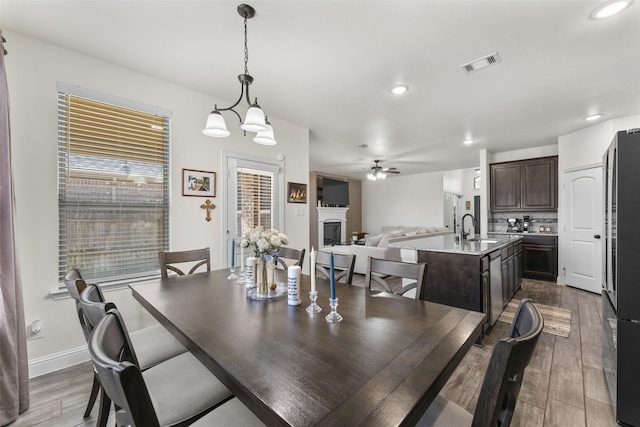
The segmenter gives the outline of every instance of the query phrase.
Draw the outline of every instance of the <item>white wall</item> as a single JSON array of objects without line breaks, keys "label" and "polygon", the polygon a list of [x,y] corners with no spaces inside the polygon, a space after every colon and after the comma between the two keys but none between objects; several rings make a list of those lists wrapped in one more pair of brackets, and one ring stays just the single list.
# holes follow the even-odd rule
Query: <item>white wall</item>
[{"label": "white wall", "polygon": [[[44,322],[45,338],[28,342],[29,359],[44,358],[84,345],[72,300],[53,301],[48,293],[57,287],[58,226],[57,205],[57,101],[56,82],[61,81],[88,89],[172,110],[171,151],[171,247],[175,250],[208,246],[212,248],[212,268],[222,268],[224,246],[222,216],[225,201],[221,199],[221,150],[275,159],[280,152],[285,158],[285,181],[304,183],[308,182],[309,130],[269,116],[279,143],[273,148],[253,143],[250,136],[244,137],[233,124],[234,116],[227,117],[232,136],[222,139],[209,138],[201,133],[209,112],[216,103],[225,105],[229,102],[217,99],[16,33],[8,31],[4,34],[11,40],[11,52],[5,59],[7,70],[11,108],[12,156],[17,208],[17,232],[27,324],[38,318]],[[181,171],[182,167],[218,172],[217,197],[211,200],[217,206],[209,223],[205,221],[205,213],[200,207],[205,198],[181,197]],[[308,247],[308,205],[285,204],[285,232],[290,238],[292,247]],[[129,329],[135,330],[148,321],[148,315],[132,299],[128,290],[110,292],[107,296],[124,312]],[[304,216],[295,216],[295,208],[304,207]],[[235,84],[235,76],[229,76],[229,84]]]},{"label": "white wall", "polygon": [[377,233],[382,226],[391,225],[420,226],[443,226],[443,171],[422,174],[403,176],[389,177],[385,180],[371,181],[362,181],[362,221],[363,231],[370,233]]}]

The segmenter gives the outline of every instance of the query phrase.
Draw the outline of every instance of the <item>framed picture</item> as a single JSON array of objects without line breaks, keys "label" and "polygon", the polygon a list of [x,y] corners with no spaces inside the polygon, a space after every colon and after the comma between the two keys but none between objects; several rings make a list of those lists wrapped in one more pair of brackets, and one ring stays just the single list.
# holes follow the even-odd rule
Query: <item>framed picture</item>
[{"label": "framed picture", "polygon": [[307,184],[296,183],[288,182],[288,196],[287,201],[290,203],[307,203]]},{"label": "framed picture", "polygon": [[182,180],[182,196],[216,197],[216,173],[214,172],[186,169],[182,169],[183,173]]}]

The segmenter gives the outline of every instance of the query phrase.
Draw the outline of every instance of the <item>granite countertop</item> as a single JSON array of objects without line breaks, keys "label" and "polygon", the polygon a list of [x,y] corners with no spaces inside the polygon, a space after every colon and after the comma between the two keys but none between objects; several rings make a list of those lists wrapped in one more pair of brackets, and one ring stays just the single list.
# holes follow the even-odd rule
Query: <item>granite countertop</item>
[{"label": "granite countertop", "polygon": [[414,250],[473,255],[483,255],[503,247],[513,242],[522,238],[522,234],[508,233],[510,234],[478,235],[472,235],[468,238],[480,239],[474,241],[467,240],[455,242],[458,234],[451,233],[448,234],[403,241],[388,244],[387,247]]}]

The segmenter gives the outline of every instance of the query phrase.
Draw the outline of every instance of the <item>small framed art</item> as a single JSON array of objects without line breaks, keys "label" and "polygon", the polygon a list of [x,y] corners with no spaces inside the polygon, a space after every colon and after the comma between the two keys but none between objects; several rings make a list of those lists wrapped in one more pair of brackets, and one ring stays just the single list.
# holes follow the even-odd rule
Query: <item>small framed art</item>
[{"label": "small framed art", "polygon": [[288,195],[287,202],[292,203],[307,203],[307,184],[296,183],[288,182]]},{"label": "small framed art", "polygon": [[188,169],[182,169],[183,173],[182,180],[182,196],[216,197],[216,173],[214,172]]}]

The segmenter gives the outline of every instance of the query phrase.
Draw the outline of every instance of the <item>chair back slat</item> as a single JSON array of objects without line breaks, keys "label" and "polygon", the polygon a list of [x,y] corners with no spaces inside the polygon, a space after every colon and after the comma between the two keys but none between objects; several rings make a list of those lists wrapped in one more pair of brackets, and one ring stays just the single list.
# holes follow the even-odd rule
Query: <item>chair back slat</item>
[{"label": "chair back slat", "polygon": [[185,275],[184,271],[173,264],[195,263],[186,274],[194,274],[200,267],[205,266],[206,271],[211,271],[210,252],[210,248],[208,248],[184,251],[177,251],[171,252],[167,251],[159,252],[160,267],[162,278],[168,278],[169,270],[179,275]]},{"label": "chair back slat", "polygon": [[[333,254],[334,258],[334,277],[337,282],[343,279],[346,284],[350,285],[352,284],[356,255],[352,254]],[[331,254],[323,251],[318,251],[316,258],[316,271],[320,272],[325,278],[330,279],[330,258]]]},{"label": "chair back slat", "polygon": [[[302,267],[303,265],[305,250],[304,248],[300,250],[287,247],[280,247],[277,252],[275,256],[275,264],[285,270],[287,270],[289,266],[293,266],[296,265]],[[287,264],[286,259],[291,260],[296,261],[291,264]]]},{"label": "chair back slat", "polygon": [[159,427],[158,419],[141,372],[137,364],[127,358],[130,341],[120,314],[116,309],[110,309],[96,326],[91,335],[88,345],[90,355],[103,388],[116,407],[116,425],[122,425]]},{"label": "chair back slat", "polygon": [[423,294],[426,288],[427,268],[427,264],[423,263],[410,263],[398,261],[369,257],[365,280],[365,284],[370,290],[373,280],[381,285],[386,292],[394,293],[385,278],[386,276],[397,277],[415,281],[404,286],[396,294],[401,295],[412,289],[416,289],[415,299],[424,299]]},{"label": "chair back slat", "polygon": [[529,363],[544,326],[544,321],[540,312],[531,299],[526,298],[521,301],[513,321],[509,337],[502,339],[495,345],[481,389],[473,419],[472,427],[495,426],[508,427],[512,419],[522,382],[525,369]]}]

